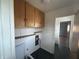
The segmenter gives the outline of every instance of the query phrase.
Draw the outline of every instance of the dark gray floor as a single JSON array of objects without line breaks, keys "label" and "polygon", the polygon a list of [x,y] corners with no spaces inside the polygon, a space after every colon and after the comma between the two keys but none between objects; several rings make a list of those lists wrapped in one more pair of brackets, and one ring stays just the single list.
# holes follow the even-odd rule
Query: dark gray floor
[{"label": "dark gray floor", "polygon": [[58,47],[60,46],[57,44],[55,44],[54,55],[55,53],[54,57],[55,55],[55,59],[70,59],[71,57],[70,58],[71,53],[69,48],[62,46]]},{"label": "dark gray floor", "polygon": [[32,56],[35,58],[33,59],[54,59],[54,55],[49,53],[49,52],[46,51],[40,48],[41,49],[39,49],[33,53],[32,52]]}]

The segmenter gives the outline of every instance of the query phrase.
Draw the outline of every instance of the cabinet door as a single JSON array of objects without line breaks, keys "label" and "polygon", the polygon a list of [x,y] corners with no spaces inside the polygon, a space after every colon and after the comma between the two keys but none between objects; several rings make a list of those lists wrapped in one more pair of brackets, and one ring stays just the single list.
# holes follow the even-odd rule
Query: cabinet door
[{"label": "cabinet door", "polygon": [[37,9],[35,9],[35,27],[44,27],[44,13]]},{"label": "cabinet door", "polygon": [[44,27],[44,26],[45,22],[44,24],[45,20],[44,22],[45,18],[45,14],[44,13],[40,11],[40,20],[39,24],[40,22],[40,27]]},{"label": "cabinet door", "polygon": [[14,0],[14,10],[15,22],[15,27],[17,28],[21,28],[25,27],[24,19],[25,17],[25,0]]},{"label": "cabinet door", "polygon": [[39,18],[40,14],[40,13],[36,7],[35,10],[35,27],[40,27],[40,23],[39,25],[40,21],[40,16]]},{"label": "cabinet door", "polygon": [[26,27],[34,27],[34,7],[27,2],[26,3]]}]

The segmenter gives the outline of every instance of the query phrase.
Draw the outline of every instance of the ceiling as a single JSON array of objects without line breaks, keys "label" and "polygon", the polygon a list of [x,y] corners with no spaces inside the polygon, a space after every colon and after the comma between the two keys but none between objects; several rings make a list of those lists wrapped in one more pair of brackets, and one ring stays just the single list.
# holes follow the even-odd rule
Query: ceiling
[{"label": "ceiling", "polygon": [[51,0],[48,2],[45,0],[43,1],[46,1],[42,3],[41,0],[25,0],[27,1],[31,4],[38,8],[39,9],[45,12],[52,10],[54,10],[64,7],[72,5],[77,3],[78,2],[79,2],[78,0]]}]

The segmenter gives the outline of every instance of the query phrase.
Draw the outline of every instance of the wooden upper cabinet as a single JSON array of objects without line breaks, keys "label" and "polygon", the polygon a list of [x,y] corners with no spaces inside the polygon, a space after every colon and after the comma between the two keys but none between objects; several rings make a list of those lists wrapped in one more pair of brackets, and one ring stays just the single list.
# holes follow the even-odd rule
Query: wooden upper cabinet
[{"label": "wooden upper cabinet", "polygon": [[41,12],[40,10],[40,19],[41,17],[40,22],[40,27],[44,27],[45,23],[45,16],[44,12]]},{"label": "wooden upper cabinet", "polygon": [[35,23],[34,20],[35,22],[34,18],[35,16],[34,15],[35,11],[34,13],[34,7],[27,2],[26,3],[26,27],[34,27]]},{"label": "wooden upper cabinet", "polygon": [[21,28],[25,27],[25,21],[24,23],[25,15],[25,0],[14,0],[14,13],[15,25],[16,28]]},{"label": "wooden upper cabinet", "polygon": [[26,3],[26,27],[44,27],[44,13],[30,4],[27,2]]},{"label": "wooden upper cabinet", "polygon": [[35,27],[44,27],[44,13],[38,9],[36,7],[35,12]]},{"label": "wooden upper cabinet", "polygon": [[30,4],[24,0],[14,0],[14,12],[15,26],[17,28],[24,28],[25,26],[28,27],[44,27],[44,13]]}]

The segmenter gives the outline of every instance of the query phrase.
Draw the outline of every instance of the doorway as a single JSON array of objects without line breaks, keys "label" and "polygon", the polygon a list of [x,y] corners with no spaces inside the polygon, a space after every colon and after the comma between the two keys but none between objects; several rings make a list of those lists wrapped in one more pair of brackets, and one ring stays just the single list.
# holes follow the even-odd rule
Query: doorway
[{"label": "doorway", "polygon": [[[72,49],[72,38],[73,36],[72,35],[73,35],[74,15],[66,16],[65,17],[57,17],[55,22],[55,43],[57,43],[59,46],[61,42],[60,42],[60,37],[62,34],[65,34],[65,36],[67,35],[68,36],[67,38],[68,38],[68,40],[66,40],[67,41],[66,44],[65,44],[67,47],[70,48],[70,50]],[[65,24],[65,25],[64,25]],[[65,30],[64,29],[65,29]],[[61,35],[60,34],[61,34]],[[63,36],[64,36],[64,35]]]},{"label": "doorway", "polygon": [[62,45],[66,47],[69,47],[69,41],[70,33],[71,25],[71,21],[66,21],[64,22],[60,22],[60,31],[59,35],[60,41],[60,45]]},{"label": "doorway", "polygon": [[55,47],[55,59],[69,59],[71,57],[69,56],[71,51],[72,45],[72,39],[73,29],[74,19],[74,15],[72,15],[70,16],[60,17],[56,18],[55,27],[55,44],[56,42]]}]

